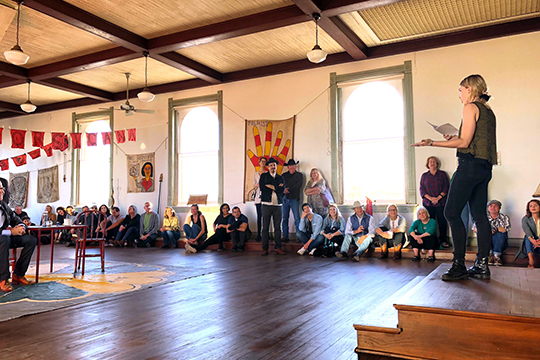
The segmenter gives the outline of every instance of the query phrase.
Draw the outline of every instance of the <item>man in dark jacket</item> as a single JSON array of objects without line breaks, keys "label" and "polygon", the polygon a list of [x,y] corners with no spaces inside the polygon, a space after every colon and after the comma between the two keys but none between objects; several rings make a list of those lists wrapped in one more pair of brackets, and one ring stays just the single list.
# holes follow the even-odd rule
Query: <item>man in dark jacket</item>
[{"label": "man in dark jacket", "polygon": [[270,220],[273,219],[274,229],[275,253],[282,255],[286,254],[281,248],[281,231],[282,209],[284,182],[283,178],[276,173],[278,161],[274,158],[270,158],[267,165],[269,171],[260,175],[259,186],[261,193],[262,215],[263,226],[262,231],[262,256],[268,255],[269,241],[269,232]]},{"label": "man in dark jacket", "polygon": [[[12,284],[29,285],[35,283],[26,279],[25,276],[27,270],[37,241],[35,237],[30,235],[26,234],[26,227],[22,221],[8,206],[6,202],[0,200],[0,224],[1,228],[0,241],[0,291],[7,292],[14,290],[9,281],[10,274],[9,267],[9,249],[12,248],[22,247],[23,249],[16,263],[14,271],[12,275]],[[0,183],[0,199],[3,198],[5,190],[4,185]]]},{"label": "man in dark jacket", "polygon": [[289,170],[282,175],[285,183],[283,202],[282,227],[282,242],[289,242],[289,215],[292,210],[294,218],[295,228],[295,232],[298,233],[300,221],[300,200],[302,185],[303,187],[304,177],[302,173],[295,171],[299,162],[295,162],[294,159],[290,159],[285,165]]}]

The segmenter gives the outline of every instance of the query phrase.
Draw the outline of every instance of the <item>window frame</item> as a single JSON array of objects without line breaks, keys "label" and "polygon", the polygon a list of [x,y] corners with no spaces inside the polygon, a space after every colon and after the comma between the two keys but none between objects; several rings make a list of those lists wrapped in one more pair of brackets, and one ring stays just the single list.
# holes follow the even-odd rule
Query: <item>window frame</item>
[{"label": "window frame", "polygon": [[343,158],[342,121],[342,101],[341,90],[338,85],[352,82],[383,79],[390,76],[403,75],[402,86],[404,113],[404,150],[405,172],[405,200],[406,204],[416,204],[416,188],[415,149],[408,146],[414,142],[414,124],[413,101],[412,72],[412,61],[406,61],[401,65],[353,73],[344,74],[330,73],[330,108],[331,146],[332,186],[337,194],[334,195],[339,203],[343,204],[344,197],[343,172],[342,162]]},{"label": "window frame", "polygon": [[[111,130],[111,137],[113,140],[114,132],[114,107],[110,107],[109,109],[94,112],[80,113],[72,112],[72,133],[79,133],[81,128],[81,124],[98,120],[106,120],[107,116]],[[83,205],[79,203],[80,195],[80,149],[74,149],[72,146],[71,153],[71,160],[72,165],[71,170],[71,175],[72,179],[71,184],[71,193],[70,202],[75,206]],[[114,166],[114,160],[113,141],[110,147],[110,162],[109,201],[109,206],[111,202],[110,198],[112,194],[113,172]]]},{"label": "window frame", "polygon": [[218,159],[218,204],[223,203],[223,92],[220,90],[214,94],[196,97],[178,99],[168,98],[168,122],[169,126],[168,130],[169,134],[168,145],[168,163],[169,167],[168,180],[168,188],[167,203],[178,212],[189,212],[190,205],[178,205],[179,195],[179,180],[178,176],[179,172],[180,125],[180,121],[176,107],[185,106],[190,106],[212,102],[216,102],[217,110],[219,138]]}]

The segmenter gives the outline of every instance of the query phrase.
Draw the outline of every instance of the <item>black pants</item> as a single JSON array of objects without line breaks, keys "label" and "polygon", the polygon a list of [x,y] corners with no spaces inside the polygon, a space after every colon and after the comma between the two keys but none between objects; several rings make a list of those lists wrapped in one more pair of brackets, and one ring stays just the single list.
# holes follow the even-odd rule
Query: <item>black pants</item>
[{"label": "black pants", "polygon": [[219,249],[223,249],[223,243],[224,241],[228,241],[230,238],[229,234],[228,234],[224,228],[220,228],[216,230],[216,231],[213,235],[206,239],[202,244],[198,245],[192,245],[192,247],[199,251],[205,250],[208,246],[216,244],[219,244]]},{"label": "black pants", "polygon": [[444,206],[426,206],[427,211],[428,210],[430,217],[436,221],[438,225],[439,233],[439,239],[441,243],[447,243],[447,235],[448,227],[447,220],[444,215]]},{"label": "black pants", "polygon": [[419,244],[412,236],[411,239],[411,245],[413,249],[418,249],[435,250],[439,248],[439,243],[436,237],[437,236],[427,236],[422,238],[422,244]]},{"label": "black pants", "polygon": [[257,220],[257,236],[256,241],[260,241],[261,239],[262,221],[262,204],[260,203],[256,203],[255,206],[256,206]]},{"label": "black pants", "polygon": [[26,234],[21,236],[10,236],[0,235],[0,281],[8,280],[10,276],[9,265],[9,249],[22,247],[23,248],[17,261],[13,273],[20,277],[24,277],[29,266],[31,258],[38,240],[34,236]]},{"label": "black pants", "polygon": [[281,249],[281,230],[282,210],[282,206],[274,206],[262,204],[262,219],[263,223],[262,232],[262,249],[267,251],[269,247],[269,228],[271,219],[273,220],[274,230],[274,235],[275,249]]},{"label": "black pants", "polygon": [[246,231],[244,231],[236,230],[230,233],[232,242],[233,249],[235,248],[239,248],[243,249],[246,241],[251,235],[251,231],[248,230],[250,229],[246,229]]},{"label": "black pants", "polygon": [[476,222],[478,242],[478,258],[484,258],[488,257],[492,240],[492,234],[486,211],[488,184],[492,177],[492,166],[485,162],[474,159],[469,159],[459,158],[458,167],[451,183],[445,210],[445,215],[449,223],[452,232],[454,249],[454,260],[464,260],[465,256],[467,237],[467,233],[460,214],[468,201],[473,221]]}]

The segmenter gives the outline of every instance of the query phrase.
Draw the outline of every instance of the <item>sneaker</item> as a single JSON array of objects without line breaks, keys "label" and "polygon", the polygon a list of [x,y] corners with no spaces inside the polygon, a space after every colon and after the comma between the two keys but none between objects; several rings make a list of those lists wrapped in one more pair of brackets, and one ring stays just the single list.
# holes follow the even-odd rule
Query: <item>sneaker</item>
[{"label": "sneaker", "polygon": [[488,259],[488,261],[489,265],[493,265],[495,264],[494,255],[493,253],[490,253]]},{"label": "sneaker", "polygon": [[312,256],[315,254],[316,248],[315,248],[313,249],[309,252],[309,255]]},{"label": "sneaker", "polygon": [[231,251],[233,252],[237,252],[237,247],[235,246],[233,247],[232,247]]},{"label": "sneaker", "polygon": [[185,244],[185,246],[186,252],[191,253],[196,253],[197,251],[196,249],[191,246],[187,241]]},{"label": "sneaker", "polygon": [[354,255],[353,258],[354,261],[356,262],[360,262],[360,256],[358,255]]},{"label": "sneaker", "polygon": [[223,248],[218,248],[217,250],[218,252],[222,252],[226,250]]},{"label": "sneaker", "polygon": [[486,280],[490,279],[490,271],[488,265],[488,258],[484,258],[480,259],[477,258],[474,264],[468,271],[469,276],[479,279],[483,279]]},{"label": "sneaker", "polygon": [[342,258],[348,259],[346,258],[348,258],[348,254],[344,252],[339,252],[339,251],[335,253],[336,257],[341,259]]},{"label": "sneaker", "polygon": [[503,265],[502,260],[500,257],[495,255],[494,258],[494,265],[497,266],[501,266]]},{"label": "sneaker", "polygon": [[426,262],[434,262],[436,260],[434,256],[428,256],[426,260],[428,261]]},{"label": "sneaker", "polygon": [[303,248],[300,248],[297,252],[298,255],[304,255],[306,251],[306,249],[302,247]]},{"label": "sneaker", "polygon": [[454,260],[452,266],[446,273],[442,275],[442,280],[445,281],[452,281],[468,279],[469,275],[464,263],[464,260]]},{"label": "sneaker", "polygon": [[421,260],[420,256],[413,256],[412,259],[412,261],[420,261]]},{"label": "sneaker", "polygon": [[446,242],[442,242],[441,246],[444,248],[448,248],[451,246]]}]

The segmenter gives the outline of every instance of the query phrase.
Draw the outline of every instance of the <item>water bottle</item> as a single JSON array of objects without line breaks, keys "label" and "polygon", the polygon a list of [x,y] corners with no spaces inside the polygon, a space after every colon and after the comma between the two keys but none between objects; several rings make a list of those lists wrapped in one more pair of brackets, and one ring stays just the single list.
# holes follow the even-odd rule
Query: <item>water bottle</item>
[{"label": "water bottle", "polygon": [[42,217],[41,222],[42,226],[47,226],[48,219],[48,215],[47,211],[44,211]]}]

